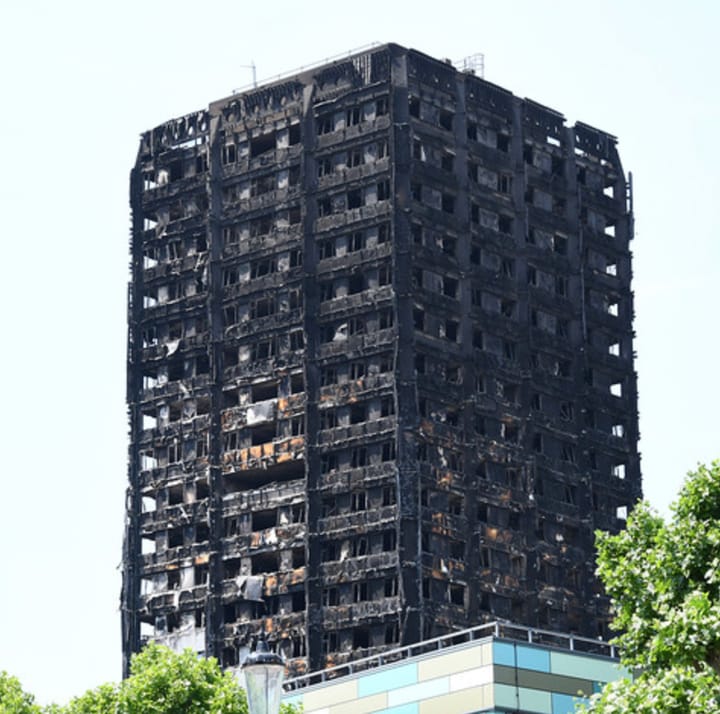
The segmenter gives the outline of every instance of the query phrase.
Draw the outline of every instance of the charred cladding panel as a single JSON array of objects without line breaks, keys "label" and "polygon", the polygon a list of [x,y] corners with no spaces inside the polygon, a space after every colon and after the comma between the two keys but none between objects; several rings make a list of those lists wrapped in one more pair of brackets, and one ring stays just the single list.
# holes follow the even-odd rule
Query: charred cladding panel
[{"label": "charred cladding panel", "polygon": [[148,638],[218,656],[226,667],[237,667],[253,638],[262,631],[298,674],[498,618],[592,636],[606,635],[608,604],[593,576],[593,530],[619,529],[640,492],[636,381],[633,365],[630,195],[613,136],[583,124],[567,126],[561,114],[419,53],[388,45],[216,103],[144,134],[131,180],[132,274],[129,292],[128,399],[131,432],[122,607],[125,662]]}]

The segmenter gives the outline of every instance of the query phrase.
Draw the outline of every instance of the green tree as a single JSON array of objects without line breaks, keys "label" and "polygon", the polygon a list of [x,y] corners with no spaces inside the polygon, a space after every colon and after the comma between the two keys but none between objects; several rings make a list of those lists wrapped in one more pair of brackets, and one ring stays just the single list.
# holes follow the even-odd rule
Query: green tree
[{"label": "green tree", "polygon": [[104,684],[94,689],[88,691],[82,695],[73,699],[69,704],[64,707],[59,707],[53,712],[45,712],[42,714],[115,714],[118,710],[118,699],[119,687],[114,684]]},{"label": "green tree", "polygon": [[[248,706],[245,692],[230,672],[223,672],[214,658],[204,659],[188,649],[179,654],[162,645],[151,643],[132,658],[130,676],[119,684],[104,684],[77,697],[65,706],[52,704],[43,708],[36,704],[33,696],[23,690],[18,679],[0,670],[0,714],[248,714]],[[298,707],[282,704],[280,714],[300,714]]]},{"label": "green tree", "polygon": [[40,714],[41,710],[39,706],[35,704],[33,695],[25,692],[22,687],[18,679],[4,671],[0,671],[0,714]]},{"label": "green tree", "polygon": [[[163,645],[151,643],[132,658],[130,676],[118,685],[105,684],[74,699],[66,706],[45,714],[248,714],[247,696],[231,673],[223,672],[215,659],[199,657],[190,649],[178,654]],[[297,708],[281,705],[281,714],[298,714]]]},{"label": "green tree", "polygon": [[620,647],[622,664],[637,671],[634,681],[626,679],[609,684],[580,711],[604,714],[711,714],[720,712],[720,460],[708,467],[700,466],[696,472],[689,474],[667,523],[644,503],[639,504],[628,519],[627,529],[616,535],[597,533],[598,572],[613,603],[614,614],[613,629],[621,633],[612,641]]},{"label": "green tree", "polygon": [[131,676],[121,684],[118,699],[119,711],[125,714],[204,714],[208,713],[247,714],[247,704],[245,693],[231,674],[223,672],[214,658],[205,659],[188,650],[178,654],[163,646],[151,643],[133,657],[131,665]]}]

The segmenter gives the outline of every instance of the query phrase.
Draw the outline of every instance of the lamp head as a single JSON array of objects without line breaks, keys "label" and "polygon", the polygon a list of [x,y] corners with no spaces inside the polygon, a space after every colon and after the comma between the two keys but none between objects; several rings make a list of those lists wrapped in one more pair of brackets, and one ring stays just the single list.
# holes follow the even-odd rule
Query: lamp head
[{"label": "lamp head", "polygon": [[255,648],[247,657],[242,666],[245,677],[250,714],[278,714],[282,693],[282,681],[284,674],[284,664],[282,658],[275,653],[270,651],[264,639],[260,639],[257,643]]}]

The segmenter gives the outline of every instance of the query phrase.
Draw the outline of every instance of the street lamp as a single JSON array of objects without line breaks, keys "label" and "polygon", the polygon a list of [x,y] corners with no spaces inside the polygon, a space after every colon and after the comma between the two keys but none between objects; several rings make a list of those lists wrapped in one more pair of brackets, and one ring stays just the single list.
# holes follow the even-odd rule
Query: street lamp
[{"label": "street lamp", "polygon": [[284,674],[284,664],[280,656],[270,651],[264,639],[257,641],[256,647],[247,657],[242,666],[245,677],[249,709],[250,714],[278,714],[282,692],[282,682]]}]

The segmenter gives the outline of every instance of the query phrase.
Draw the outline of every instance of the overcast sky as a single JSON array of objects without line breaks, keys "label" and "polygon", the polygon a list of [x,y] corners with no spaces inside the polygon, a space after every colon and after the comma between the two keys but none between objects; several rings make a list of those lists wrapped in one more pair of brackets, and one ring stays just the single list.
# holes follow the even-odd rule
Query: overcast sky
[{"label": "overcast sky", "polygon": [[570,123],[579,120],[617,135],[624,167],[634,174],[636,221],[634,278],[644,489],[649,501],[664,513],[689,468],[720,456],[718,355],[720,326],[718,317],[720,161],[717,36],[720,6],[710,0],[607,2],[508,0],[462,2],[294,2],[125,0],[113,4],[67,0],[61,3],[8,0],[0,11],[2,168],[0,172],[4,273],[0,283],[2,314],[2,513],[0,532],[4,558],[0,583],[0,669],[10,670],[43,702],[62,701],[121,674],[119,592],[127,445],[125,390],[126,291],[129,234],[128,179],[141,132],[171,118],[202,108],[252,81],[250,62],[255,61],[260,80],[378,41],[390,41],[455,60],[483,51],[486,79],[564,113]]}]

